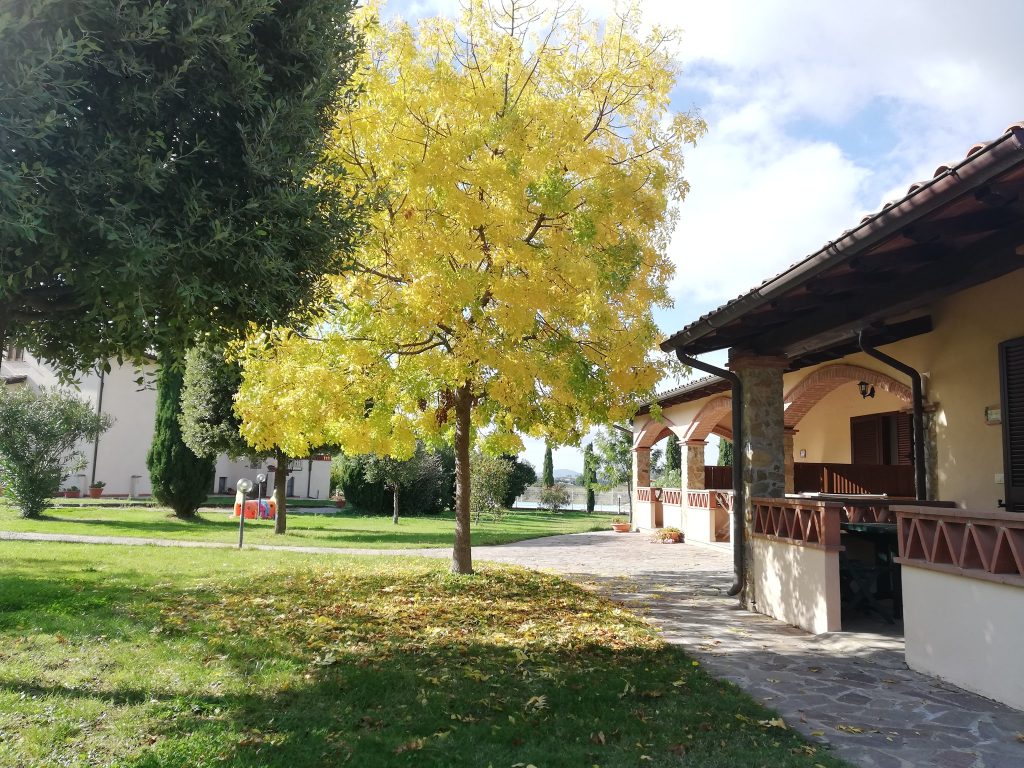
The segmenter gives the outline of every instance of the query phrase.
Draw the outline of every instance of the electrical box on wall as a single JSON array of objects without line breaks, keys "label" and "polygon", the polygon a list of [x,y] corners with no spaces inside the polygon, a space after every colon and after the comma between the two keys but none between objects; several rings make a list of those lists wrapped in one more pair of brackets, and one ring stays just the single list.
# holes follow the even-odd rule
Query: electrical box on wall
[{"label": "electrical box on wall", "polygon": [[997,406],[990,406],[985,408],[985,418],[986,424],[993,425],[1001,424],[1002,420],[1001,417],[1001,409]]},{"label": "electrical box on wall", "polygon": [[995,473],[994,480],[995,484],[1004,484],[1004,473]]}]

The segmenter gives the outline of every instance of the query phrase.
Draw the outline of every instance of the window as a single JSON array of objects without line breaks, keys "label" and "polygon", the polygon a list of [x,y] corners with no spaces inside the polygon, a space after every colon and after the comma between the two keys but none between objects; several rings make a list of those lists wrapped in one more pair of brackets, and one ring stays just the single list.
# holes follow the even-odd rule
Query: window
[{"label": "window", "polygon": [[999,347],[1002,422],[1003,430],[1004,480],[1005,504],[1008,511],[1024,512],[1024,337],[1001,343]]},{"label": "window", "polygon": [[225,494],[227,491],[227,477],[222,476],[218,478],[218,494]]},{"label": "window", "polygon": [[25,352],[23,348],[12,345],[8,345],[4,356],[7,361],[14,362],[23,362]]},{"label": "window", "polygon": [[888,412],[850,418],[851,448],[851,463],[863,465],[913,465],[912,420],[911,414],[903,412]]}]

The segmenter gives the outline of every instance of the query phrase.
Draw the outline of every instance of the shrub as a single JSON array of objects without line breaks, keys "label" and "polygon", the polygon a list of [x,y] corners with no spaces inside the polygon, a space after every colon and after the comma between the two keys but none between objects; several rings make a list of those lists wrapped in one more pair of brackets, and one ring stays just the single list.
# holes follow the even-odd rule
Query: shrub
[{"label": "shrub", "polygon": [[506,459],[513,463],[506,492],[502,500],[503,508],[511,508],[518,497],[522,495],[526,488],[537,482],[537,476],[534,467],[528,462],[523,461],[512,455],[505,455]]},{"label": "shrub", "polygon": [[473,469],[471,480],[470,508],[475,522],[478,522],[485,511],[498,520],[506,510],[505,498],[508,493],[515,465],[514,460],[504,456],[492,456],[478,451],[471,458]]},{"label": "shrub", "polygon": [[561,508],[569,505],[571,500],[571,495],[569,489],[564,485],[559,483],[551,486],[542,488],[540,495],[540,502],[542,507],[548,509],[554,513],[559,512]]},{"label": "shrub", "polygon": [[33,391],[27,388],[12,389],[1,387],[0,394],[0,473],[7,494],[24,517],[36,517],[46,508],[49,498],[56,494],[62,482],[71,474],[85,466],[85,457],[76,446],[82,441],[94,439],[111,424],[109,417],[97,415],[89,403],[72,394],[56,390]]}]

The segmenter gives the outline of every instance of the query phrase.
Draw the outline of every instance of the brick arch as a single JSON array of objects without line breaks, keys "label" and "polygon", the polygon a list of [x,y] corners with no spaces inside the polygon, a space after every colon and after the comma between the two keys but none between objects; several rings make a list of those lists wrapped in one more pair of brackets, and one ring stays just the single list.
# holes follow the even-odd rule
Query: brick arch
[{"label": "brick arch", "polygon": [[912,392],[910,387],[883,373],[852,364],[833,364],[818,369],[793,387],[784,397],[785,414],[784,423],[787,428],[794,428],[810,410],[827,395],[845,383],[865,381],[877,389],[888,392],[907,403],[912,403]]},{"label": "brick arch", "polygon": [[731,412],[732,406],[731,397],[721,396],[709,400],[694,417],[683,436],[684,440],[706,440],[709,435],[718,428],[718,424],[725,415]]},{"label": "brick arch", "polygon": [[662,439],[666,437],[674,431],[672,427],[676,426],[671,421],[663,416],[660,421],[650,420],[641,427],[640,432],[634,435],[633,446],[634,450],[640,448],[650,448]]}]

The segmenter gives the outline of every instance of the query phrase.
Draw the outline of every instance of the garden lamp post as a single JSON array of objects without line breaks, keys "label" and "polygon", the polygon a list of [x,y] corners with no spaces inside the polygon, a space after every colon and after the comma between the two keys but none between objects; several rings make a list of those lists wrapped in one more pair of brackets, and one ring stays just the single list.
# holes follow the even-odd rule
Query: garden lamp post
[{"label": "garden lamp post", "polygon": [[263,473],[259,473],[256,477],[257,501],[257,516],[261,517],[261,512],[263,485],[267,476]]},{"label": "garden lamp post", "polygon": [[242,500],[240,512],[239,537],[238,548],[242,550],[244,535],[244,522],[245,518],[247,494],[252,488],[252,481],[246,478],[242,478],[237,481],[236,488],[242,495]]}]

